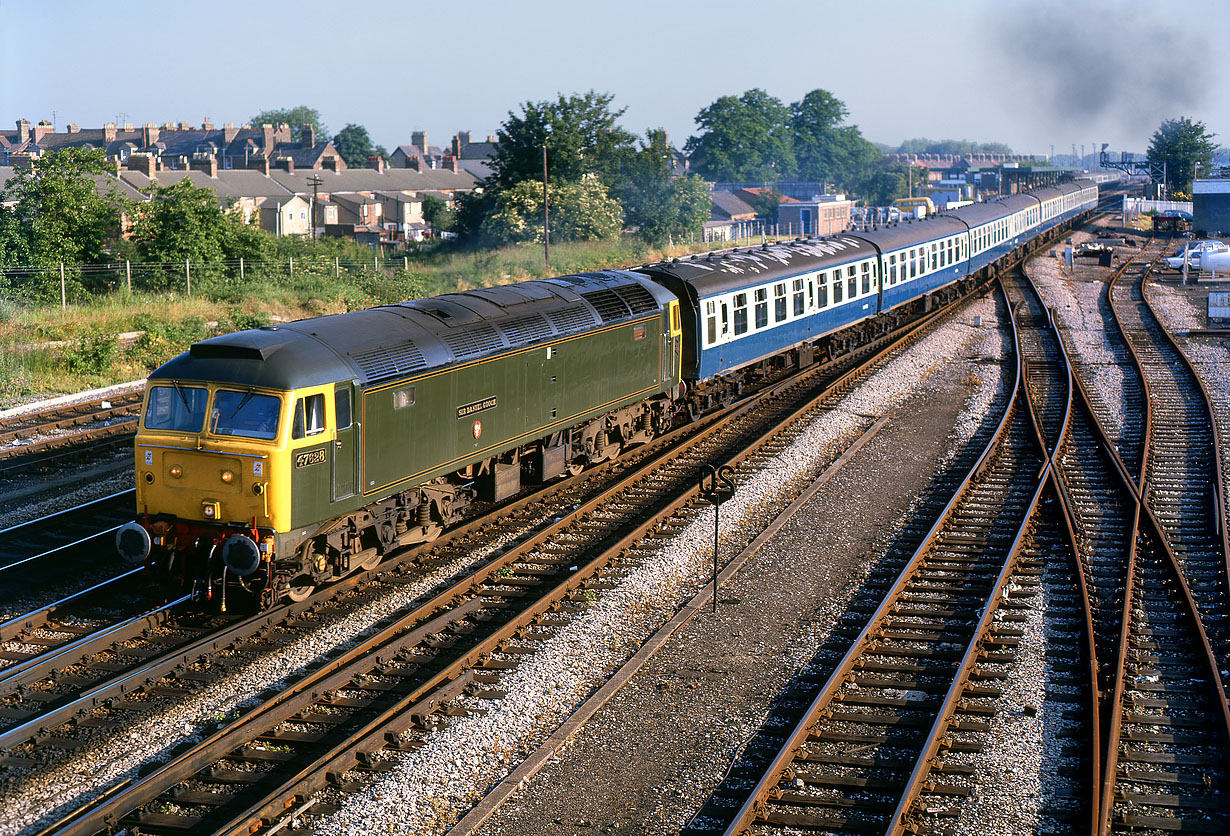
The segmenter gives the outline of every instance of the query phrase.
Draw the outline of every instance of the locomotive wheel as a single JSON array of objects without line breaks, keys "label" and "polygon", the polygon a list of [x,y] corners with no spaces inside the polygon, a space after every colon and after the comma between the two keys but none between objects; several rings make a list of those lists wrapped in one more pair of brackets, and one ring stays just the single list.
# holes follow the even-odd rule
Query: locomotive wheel
[{"label": "locomotive wheel", "polygon": [[573,461],[567,465],[567,472],[569,476],[577,476],[585,469],[585,463],[581,461]]},{"label": "locomotive wheel", "polygon": [[381,561],[383,556],[378,549],[372,548],[362,552],[359,556],[358,567],[362,570],[370,570],[376,567]]},{"label": "locomotive wheel", "polygon": [[315,588],[315,585],[308,576],[299,576],[292,581],[290,586],[285,594],[285,598],[290,601],[297,603],[302,601],[311,595]]}]

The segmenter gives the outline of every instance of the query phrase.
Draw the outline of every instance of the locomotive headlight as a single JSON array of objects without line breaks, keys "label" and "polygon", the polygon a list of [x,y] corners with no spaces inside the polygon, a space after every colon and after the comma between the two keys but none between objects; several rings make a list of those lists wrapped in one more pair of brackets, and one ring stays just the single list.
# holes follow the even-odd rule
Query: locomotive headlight
[{"label": "locomotive headlight", "polygon": [[202,503],[202,512],[204,517],[208,520],[215,520],[219,517],[220,509],[219,502],[207,500]]},{"label": "locomotive headlight", "polygon": [[179,464],[171,465],[169,472],[172,477],[177,478],[181,477],[183,472],[182,468]]},{"label": "locomotive headlight", "polygon": [[230,470],[223,470],[221,473],[221,479],[223,482],[228,484],[232,482],[234,478],[234,473]]}]

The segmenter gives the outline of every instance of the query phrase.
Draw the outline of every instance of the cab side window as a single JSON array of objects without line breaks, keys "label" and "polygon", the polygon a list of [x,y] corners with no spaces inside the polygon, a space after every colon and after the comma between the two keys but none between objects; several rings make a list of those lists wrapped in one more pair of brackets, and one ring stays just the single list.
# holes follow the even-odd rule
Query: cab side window
[{"label": "cab side window", "polygon": [[322,433],[325,429],[324,394],[316,394],[297,399],[295,409],[295,415],[292,434],[292,439],[300,439]]}]

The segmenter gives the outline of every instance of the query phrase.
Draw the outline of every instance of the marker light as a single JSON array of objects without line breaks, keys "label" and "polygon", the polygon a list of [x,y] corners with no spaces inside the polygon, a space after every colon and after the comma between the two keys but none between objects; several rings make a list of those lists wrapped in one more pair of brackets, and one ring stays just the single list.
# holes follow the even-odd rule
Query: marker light
[{"label": "marker light", "polygon": [[182,476],[182,467],[178,464],[174,464],[176,465],[172,465],[169,472],[172,477],[178,478]]},{"label": "marker light", "polygon": [[232,482],[234,478],[233,472],[229,470],[223,470],[221,473],[221,478],[223,482],[228,484]]}]

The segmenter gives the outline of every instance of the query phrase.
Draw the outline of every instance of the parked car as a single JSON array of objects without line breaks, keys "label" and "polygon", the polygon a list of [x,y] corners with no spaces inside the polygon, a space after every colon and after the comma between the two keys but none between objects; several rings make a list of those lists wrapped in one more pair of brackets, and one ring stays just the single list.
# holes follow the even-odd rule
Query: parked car
[{"label": "parked car", "polygon": [[1168,266],[1174,269],[1183,269],[1186,250],[1188,267],[1197,270],[1202,269],[1202,256],[1206,253],[1224,253],[1228,251],[1227,245],[1220,241],[1209,240],[1192,241],[1181,247],[1165,259]]}]

